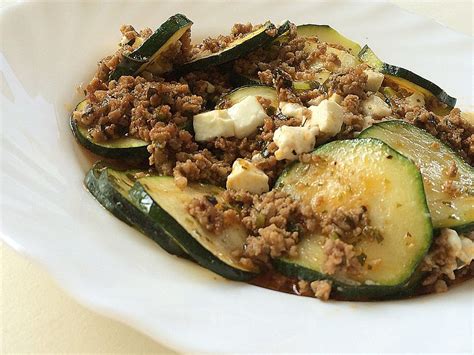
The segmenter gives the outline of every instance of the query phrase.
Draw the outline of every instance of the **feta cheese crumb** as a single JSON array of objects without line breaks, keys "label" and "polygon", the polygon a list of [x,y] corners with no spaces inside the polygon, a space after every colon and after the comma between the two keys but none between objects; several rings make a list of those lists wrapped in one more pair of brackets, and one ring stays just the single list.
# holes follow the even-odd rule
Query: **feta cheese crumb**
[{"label": "feta cheese crumb", "polygon": [[275,159],[280,160],[286,159],[289,160],[295,160],[302,153],[310,152],[314,148],[315,142],[315,135],[313,130],[306,127],[282,126],[275,131],[273,140],[279,149],[275,153]]},{"label": "feta cheese crumb", "polygon": [[234,123],[229,115],[228,116],[227,110],[213,110],[195,115],[193,118],[193,124],[195,135],[195,140],[200,142],[201,141],[208,141],[214,138],[221,137],[229,137],[234,136]]},{"label": "feta cheese crumb", "polygon": [[249,96],[244,99],[227,110],[229,115],[234,123],[235,131],[235,136],[238,138],[243,138],[248,136],[255,132],[259,126],[264,125],[264,119],[268,117],[263,108],[255,96]]},{"label": "feta cheese crumb", "polygon": [[384,79],[384,74],[370,70],[365,70],[364,73],[366,73],[368,78],[367,79],[366,89],[373,92],[377,92],[379,90],[382,83]]},{"label": "feta cheese crumb", "polygon": [[337,94],[333,94],[327,99],[330,101],[337,103],[339,105],[341,105],[343,101],[343,97],[341,95]]},{"label": "feta cheese crumb", "polygon": [[381,98],[376,95],[371,95],[366,99],[361,102],[362,111],[365,115],[375,117],[384,117],[389,115],[392,113],[391,109]]},{"label": "feta cheese crumb", "polygon": [[261,170],[256,167],[250,162],[246,160],[242,159],[237,159],[233,164],[231,174],[228,176],[226,185],[227,189],[238,190],[243,190],[252,193],[258,194],[269,191],[268,176]]},{"label": "feta cheese crumb", "polygon": [[321,102],[318,106],[312,106],[308,109],[312,112],[311,118],[304,123],[305,127],[318,127],[320,132],[326,135],[331,137],[335,135],[340,132],[342,126],[343,120],[343,109],[340,105],[333,101],[330,101],[326,99]]},{"label": "feta cheese crumb", "polygon": [[411,95],[405,98],[404,100],[407,106],[411,108],[419,107],[423,107],[425,106],[425,102],[424,95],[420,93],[416,92]]},{"label": "feta cheese crumb", "polygon": [[461,235],[461,237],[455,230],[449,229],[444,229],[440,232],[447,236],[447,241],[452,251],[457,258],[465,265],[469,265],[474,258],[474,242],[470,239]]},{"label": "feta cheese crumb", "polygon": [[280,102],[279,106],[280,110],[285,116],[290,117],[303,118],[303,114],[306,108],[303,106],[299,104],[295,103],[284,102]]}]

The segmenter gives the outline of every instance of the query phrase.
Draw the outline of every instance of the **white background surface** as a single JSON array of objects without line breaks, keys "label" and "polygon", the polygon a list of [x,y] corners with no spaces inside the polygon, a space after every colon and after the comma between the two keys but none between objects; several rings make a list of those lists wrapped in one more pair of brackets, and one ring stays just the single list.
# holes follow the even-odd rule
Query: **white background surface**
[{"label": "white background surface", "polygon": [[[1,340],[1,353],[126,353],[170,353],[166,348],[126,326],[95,314],[79,305],[57,287],[47,274],[29,261],[19,256],[8,247],[1,245],[1,251]],[[402,7],[419,14],[432,17],[454,29],[472,35],[473,10],[471,1],[445,1],[429,2],[393,1]]]}]

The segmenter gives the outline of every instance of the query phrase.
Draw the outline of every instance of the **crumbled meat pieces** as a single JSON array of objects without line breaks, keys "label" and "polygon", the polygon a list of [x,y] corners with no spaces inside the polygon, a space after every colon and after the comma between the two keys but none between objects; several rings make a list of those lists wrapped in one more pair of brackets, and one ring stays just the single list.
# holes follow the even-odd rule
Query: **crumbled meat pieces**
[{"label": "crumbled meat pieces", "polygon": [[298,286],[297,291],[298,289],[298,294],[303,295],[314,295],[314,297],[318,298],[326,302],[330,297],[331,292],[332,288],[332,282],[325,280],[318,280],[310,282],[303,280],[299,280],[297,284]]},{"label": "crumbled meat pieces", "polygon": [[327,274],[332,275],[338,271],[342,271],[347,272],[352,274],[356,274],[360,273],[362,265],[358,259],[353,245],[346,243],[339,239],[328,238],[325,243],[323,247],[325,254],[327,258],[324,264],[324,270]]},{"label": "crumbled meat pieces", "polygon": [[358,208],[350,209],[340,207],[329,213],[321,215],[321,225],[323,234],[330,236],[335,235],[340,238],[345,242],[353,244],[364,238],[373,241],[381,241],[382,237],[374,227],[370,226],[370,222],[367,209],[364,205]]},{"label": "crumbled meat pieces", "polygon": [[320,280],[322,281],[315,281],[311,282],[310,286],[316,298],[318,298],[324,301],[326,301],[329,299],[332,288],[332,286],[331,282],[324,280]]},{"label": "crumbled meat pieces", "polygon": [[209,196],[205,196],[201,199],[194,198],[187,207],[189,214],[197,219],[200,225],[204,227],[207,230],[211,232],[217,233],[221,231],[223,227],[223,216],[217,209]]},{"label": "crumbled meat pieces", "polygon": [[454,280],[456,277],[456,273],[459,268],[468,270],[471,263],[474,258],[474,245],[471,239],[465,236],[459,236],[454,230],[448,229],[442,229],[439,235],[435,237],[434,241],[429,252],[425,257],[421,265],[421,271],[428,273],[422,283],[424,286],[433,285],[436,292],[442,292],[446,289],[445,285],[447,280]]},{"label": "crumbled meat pieces", "polygon": [[438,116],[424,108],[417,107],[412,111],[406,113],[405,118],[406,121],[426,130],[431,134],[455,149],[462,157],[466,159],[469,164],[474,165],[474,126],[465,120],[462,119],[460,109],[454,109],[446,116],[442,117]]},{"label": "crumbled meat pieces", "polygon": [[[225,217],[216,217],[216,213],[223,215],[229,210],[238,211],[239,218],[232,220],[240,222],[245,226],[249,234],[241,255],[243,259],[250,260],[259,263],[268,263],[270,259],[284,255],[295,256],[300,231],[314,231],[318,224],[310,207],[297,202],[283,192],[273,191],[259,195],[246,192],[229,190],[223,193],[222,198],[224,202],[217,205],[210,204],[205,198],[194,200],[188,208],[197,219],[206,229],[216,231],[209,221],[223,221]],[[224,223],[225,227],[229,225]]]}]

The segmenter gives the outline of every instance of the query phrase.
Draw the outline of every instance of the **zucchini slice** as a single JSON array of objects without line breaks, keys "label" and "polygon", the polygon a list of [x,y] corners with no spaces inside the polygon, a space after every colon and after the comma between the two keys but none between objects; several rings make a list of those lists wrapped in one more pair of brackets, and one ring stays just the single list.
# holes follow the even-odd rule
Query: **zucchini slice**
[{"label": "zucchini slice", "polygon": [[138,170],[121,171],[115,170],[101,162],[94,165],[86,175],[84,183],[87,188],[102,206],[118,218],[141,232],[161,246],[167,252],[174,255],[183,256],[187,255],[179,245],[172,239],[168,235],[159,233],[154,227],[153,221],[144,213],[134,205],[129,196],[129,191],[134,183],[135,179],[134,175]]},{"label": "zucchini slice", "polygon": [[[429,133],[406,122],[393,120],[375,124],[362,132],[359,137],[370,137],[379,139],[413,161],[420,170],[423,177],[425,190],[434,228],[451,228],[460,231],[469,231],[474,229],[474,168],[467,164],[450,148]],[[449,186],[450,180],[457,190],[453,193],[443,187]],[[449,177],[448,172],[454,167],[457,172],[455,177]]]},{"label": "zucchini slice", "polygon": [[256,276],[256,270],[245,268],[233,254],[234,250],[241,250],[248,234],[242,225],[233,225],[224,229],[220,234],[211,233],[202,227],[195,218],[188,213],[186,206],[194,198],[199,198],[205,196],[211,196],[220,201],[219,194],[224,190],[216,186],[200,184],[189,184],[183,191],[177,187],[172,177],[158,176],[140,178],[130,191],[131,199],[136,202],[140,208],[144,212],[154,221],[154,225],[160,234],[167,235],[172,238],[200,265],[228,279],[246,281]]},{"label": "zucchini slice", "polygon": [[350,272],[340,268],[330,275],[326,270],[325,264],[328,259],[324,247],[327,238],[346,238],[338,235],[324,236],[321,231],[303,236],[297,246],[299,255],[293,258],[286,257],[276,261],[276,266],[279,271],[287,275],[308,280],[327,279],[333,281],[333,292],[347,299],[365,299],[386,297],[404,291],[411,283],[412,276],[431,245],[432,235],[432,226],[426,200],[421,176],[415,164],[379,140],[369,138],[361,139],[334,141],[316,149],[313,154],[318,158],[307,164],[296,163],[288,168],[277,181],[276,188],[285,191],[295,198],[311,205],[314,211],[323,217],[328,213],[333,213],[342,208],[348,210],[364,206],[369,218],[369,233],[364,232],[355,240],[346,242],[353,245],[362,266],[358,272]]},{"label": "zucchini slice", "polygon": [[233,90],[221,98],[217,104],[218,108],[226,103],[230,103],[232,106],[238,103],[244,99],[249,96],[258,96],[267,99],[271,101],[271,107],[278,109],[278,99],[276,90],[272,87],[260,85],[250,85],[248,86],[243,86]]},{"label": "zucchini slice", "polygon": [[[71,114],[70,125],[73,133],[78,142],[87,149],[94,153],[103,157],[115,159],[146,159],[149,155],[147,149],[148,143],[142,140],[130,137],[123,137],[102,142],[95,142],[90,135],[87,128],[80,125]],[[88,100],[84,100],[76,106],[75,111],[85,111],[88,104]]]},{"label": "zucchini slice", "polygon": [[173,44],[180,39],[183,35],[193,24],[188,18],[181,14],[177,14],[172,16],[167,20],[148,38],[137,49],[130,53],[124,53],[122,60],[114,71],[110,75],[110,80],[117,80],[120,76],[127,75],[135,75],[145,70],[152,72],[156,74],[161,74],[172,69],[169,64],[162,61],[161,55]]},{"label": "zucchini slice", "polygon": [[297,32],[298,36],[306,38],[309,37],[317,37],[320,41],[329,43],[330,44],[337,44],[342,46],[352,54],[355,56],[361,51],[361,46],[357,43],[347,38],[334,29],[328,25],[305,24],[297,26]]},{"label": "zucchini slice", "polygon": [[[411,92],[420,92],[426,97],[434,97],[452,109],[456,104],[456,98],[449,95],[437,85],[409,70],[400,67],[385,63],[377,57],[375,53],[366,44],[358,54],[359,59],[367,64],[374,69],[384,74],[387,78],[401,87]],[[440,114],[447,113],[439,111]]]},{"label": "zucchini slice", "polygon": [[236,40],[227,47],[220,51],[215,53],[209,53],[207,50],[200,53],[190,61],[184,64],[179,70],[181,72],[186,72],[196,70],[206,70],[208,67],[222,64],[236,59],[245,55],[259,47],[260,47],[272,41],[274,37],[267,34],[267,31],[275,29],[275,26],[269,21],[254,31],[247,34],[243,37]]},{"label": "zucchini slice", "polygon": [[230,79],[233,86],[237,87],[246,86],[251,86],[262,85],[258,77],[253,77],[249,75],[240,74],[232,71]]}]

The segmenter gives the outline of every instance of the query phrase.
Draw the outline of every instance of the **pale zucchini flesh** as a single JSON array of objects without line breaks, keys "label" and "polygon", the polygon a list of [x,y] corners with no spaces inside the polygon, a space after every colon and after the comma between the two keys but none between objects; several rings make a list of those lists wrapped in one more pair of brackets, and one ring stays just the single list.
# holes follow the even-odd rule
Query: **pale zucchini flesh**
[{"label": "pale zucchini flesh", "polygon": [[87,188],[102,206],[118,218],[141,232],[161,246],[168,253],[180,256],[186,256],[186,254],[180,246],[167,236],[159,233],[153,226],[153,224],[149,217],[141,211],[139,209],[130,198],[129,192],[136,179],[135,175],[140,170],[120,170],[114,169],[101,162],[95,164],[87,174],[84,181]]},{"label": "pale zucchini flesh", "polygon": [[361,48],[359,44],[347,38],[337,31],[331,27],[327,25],[307,24],[297,26],[297,32],[299,36],[304,37],[317,37],[321,42],[325,42],[331,44],[335,44],[340,45],[347,49],[351,54],[356,55],[360,52]]},{"label": "pale zucchini flesh", "polygon": [[[412,160],[420,170],[423,177],[425,190],[434,228],[452,228],[462,231],[468,231],[474,229],[474,168],[464,161],[451,149],[429,133],[406,122],[393,120],[375,124],[361,133],[360,137],[370,137],[380,139],[397,151]],[[454,164],[458,173],[453,177],[449,177],[448,173]],[[450,180],[456,191],[453,195],[446,187]]]},{"label": "pale zucchini flesh", "polygon": [[243,86],[236,89],[227,94],[219,101],[217,105],[218,107],[223,104],[227,102],[233,105],[237,104],[243,100],[247,97],[252,96],[261,97],[271,101],[271,106],[277,109],[278,107],[278,100],[277,93],[275,88],[261,85],[250,85],[248,86]]},{"label": "pale zucchini flesh", "polygon": [[[149,154],[147,150],[148,143],[140,139],[126,136],[100,142],[94,140],[88,132],[88,128],[83,126],[79,123],[71,116],[70,125],[74,135],[79,143],[92,152],[98,155],[108,158],[125,158],[123,159],[132,158],[146,158]],[[88,104],[88,100],[83,100],[76,106],[75,111],[85,111]]]},{"label": "pale zucchini flesh", "polygon": [[435,109],[435,113],[442,115],[449,113],[450,109],[456,105],[456,99],[448,94],[436,84],[407,69],[393,65],[385,63],[377,57],[373,50],[366,45],[361,50],[358,54],[359,59],[374,69],[384,74],[387,80],[410,92],[418,92],[422,94],[427,98],[433,97],[448,106],[446,108],[440,107]]},{"label": "pale zucchini flesh", "polygon": [[239,258],[235,256],[234,252],[242,250],[247,236],[247,230],[240,224],[234,224],[217,233],[209,232],[188,212],[187,205],[195,198],[201,198],[205,196],[211,196],[220,201],[223,189],[215,186],[203,184],[189,184],[183,191],[177,187],[172,177],[160,176],[140,178],[130,192],[133,200],[156,221],[156,226],[172,238],[199,264],[227,278],[237,280],[248,280],[256,275],[257,270],[246,267],[240,263]]},{"label": "pale zucchini flesh", "polygon": [[182,72],[187,72],[193,70],[206,70],[209,66],[213,66],[223,64],[229,62],[245,55],[259,47],[271,42],[274,38],[266,32],[275,29],[275,26],[269,21],[257,29],[235,40],[225,48],[218,52],[214,53],[208,51],[204,51],[198,54],[188,62],[183,64],[183,65],[179,70]]},{"label": "pale zucchini flesh", "polygon": [[348,209],[366,206],[370,221],[370,225],[378,230],[381,236],[381,240],[363,238],[354,244],[355,249],[366,255],[361,272],[354,275],[341,271],[331,275],[327,274],[323,266],[327,257],[323,247],[327,237],[320,232],[304,235],[298,245],[298,257],[279,259],[277,263],[279,270],[292,276],[313,279],[328,279],[335,282],[335,291],[351,298],[364,297],[380,297],[401,291],[407,284],[430,246],[432,237],[432,227],[420,173],[414,164],[382,142],[375,139],[357,139],[348,141],[334,141],[315,150],[313,154],[321,158],[309,164],[297,163],[287,169],[278,180],[276,187],[288,193],[294,198],[311,205],[314,211],[322,215],[340,207]]}]

